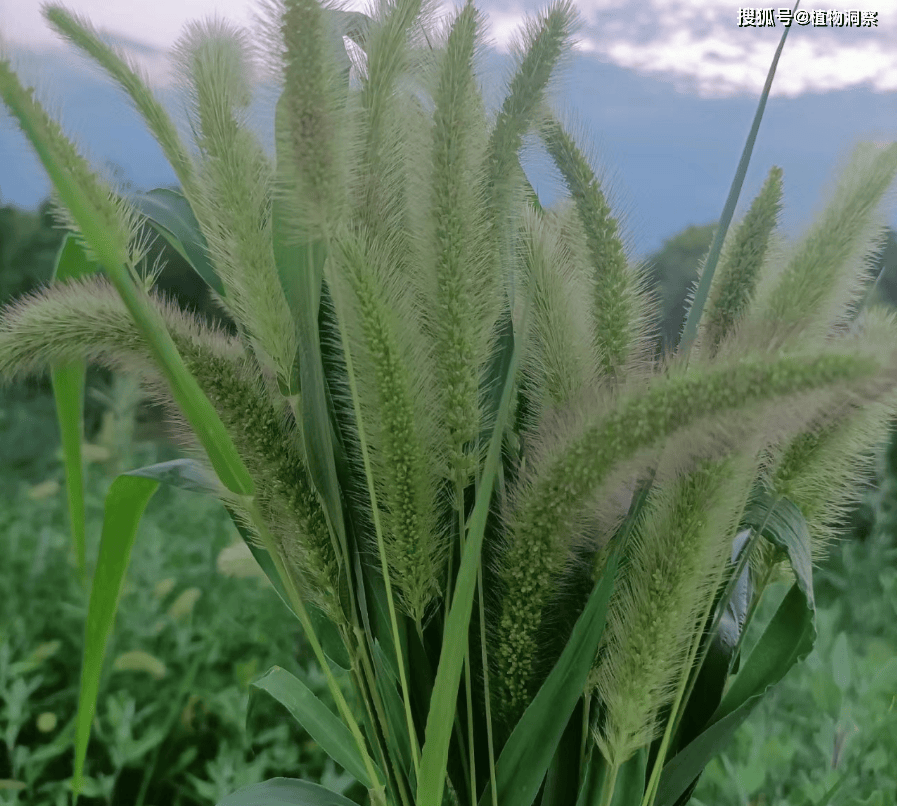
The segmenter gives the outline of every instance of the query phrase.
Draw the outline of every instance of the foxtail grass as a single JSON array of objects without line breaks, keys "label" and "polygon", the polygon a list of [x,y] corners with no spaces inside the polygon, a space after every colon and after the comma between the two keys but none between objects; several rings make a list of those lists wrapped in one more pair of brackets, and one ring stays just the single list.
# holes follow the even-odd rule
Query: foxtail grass
[{"label": "foxtail grass", "polygon": [[[338,708],[335,715],[299,682],[284,700],[315,740],[368,789],[370,803],[400,806],[570,804],[675,805],[700,773],[718,739],[811,647],[815,631],[810,563],[837,534],[833,522],[858,493],[897,404],[895,315],[859,306],[897,169],[897,145],[858,147],[816,223],[794,244],[776,231],[783,200],[783,172],[775,167],[742,219],[728,230],[759,116],[716,236],[693,293],[680,349],[654,359],[658,303],[587,145],[555,108],[552,91],[580,23],[572,3],[561,0],[528,21],[515,45],[507,95],[493,117],[485,109],[478,74],[484,43],[483,18],[469,1],[438,26],[430,1],[384,0],[368,16],[310,0],[272,0],[259,20],[259,49],[240,28],[218,21],[191,24],[172,50],[194,137],[189,148],[137,68],[81,18],[56,5],[43,10],[53,28],[97,62],[126,93],[171,162],[192,215],[182,235],[206,251],[237,336],[203,324],[155,291],[138,203],[102,180],[0,52],[0,94],[54,181],[57,218],[71,231],[56,280],[0,310],[0,382],[88,361],[133,373],[168,412],[193,471],[224,505],[307,636]],[[794,647],[776,660],[728,655],[714,673],[722,698],[693,685],[744,568],[751,615],[773,570],[795,575],[785,612],[766,627],[770,647]],[[127,566],[128,534],[105,533],[90,607],[76,741],[74,789],[79,790],[106,642]],[[123,473],[106,506],[109,522],[136,522],[156,483],[172,479],[172,467]],[[519,162],[521,145],[534,133],[557,165],[567,196],[551,209],[542,207]],[[277,86],[274,154],[268,154],[246,121],[256,60]],[[244,802],[344,800],[308,782],[277,778],[241,793]],[[732,560],[737,535],[747,535],[746,551]]]}]

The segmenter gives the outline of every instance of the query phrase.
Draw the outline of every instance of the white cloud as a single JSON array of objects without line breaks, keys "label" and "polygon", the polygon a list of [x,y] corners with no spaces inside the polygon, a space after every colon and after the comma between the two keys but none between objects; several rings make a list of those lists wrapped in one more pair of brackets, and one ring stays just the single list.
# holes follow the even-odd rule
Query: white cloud
[{"label": "white cloud", "polygon": [[[682,90],[691,90],[707,96],[757,94],[763,86],[770,63],[784,28],[776,10],[780,7],[792,8],[792,3],[734,3],[730,0],[645,0],[635,8],[624,0],[581,0],[577,3],[587,24],[583,33],[590,50],[603,59],[628,68],[669,78]],[[897,89],[897,14],[893,14],[894,4],[872,0],[808,0],[801,8],[806,11],[844,11],[848,9],[877,12],[877,27],[830,28],[792,24],[775,79],[773,94],[792,96],[864,85],[883,92]],[[739,27],[738,8],[770,8],[776,9],[774,28]]]},{"label": "white cloud", "polygon": [[[584,24],[577,49],[621,66],[667,78],[680,89],[707,95],[757,94],[761,88],[782,30],[781,22],[774,28],[738,27],[738,8],[751,6],[731,0],[640,0],[577,0]],[[804,10],[854,10],[878,12],[878,27],[830,29],[792,25],[772,93],[789,96],[864,85],[883,92],[897,90],[897,17],[894,0],[806,0]],[[252,30],[254,13],[262,12],[258,0],[93,0],[63,0],[66,7],[86,16],[138,60],[158,85],[170,82],[166,53],[189,21],[217,14]],[[64,45],[40,14],[40,0],[0,0],[0,35],[11,44],[39,51]],[[506,52],[526,13],[535,13],[545,6],[544,0],[519,0],[515,3],[491,1],[478,3],[489,18],[488,38]],[[369,0],[349,0],[345,7],[367,11]],[[441,7],[446,14],[456,4],[442,2]]]}]

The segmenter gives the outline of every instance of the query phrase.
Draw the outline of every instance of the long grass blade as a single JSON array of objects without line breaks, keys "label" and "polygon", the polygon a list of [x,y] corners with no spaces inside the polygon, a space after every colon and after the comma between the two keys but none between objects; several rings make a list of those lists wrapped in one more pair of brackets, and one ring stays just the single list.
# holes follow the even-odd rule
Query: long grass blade
[{"label": "long grass blade", "polygon": [[88,607],[80,689],[78,703],[75,745],[75,761],[72,787],[76,801],[83,782],[83,773],[91,727],[95,711],[103,660],[120,598],[138,525],[147,504],[158,488],[159,481],[122,474],[113,481],[106,498],[101,544]]},{"label": "long grass blade", "polygon": [[[455,591],[445,630],[446,641],[443,645],[427,719],[424,745],[422,749],[417,795],[417,804],[441,804],[444,787],[449,745],[454,718],[458,688],[467,648],[468,632],[489,505],[501,455],[501,446],[512,402],[512,392],[520,356],[519,343],[515,339],[504,370],[503,390],[473,511],[467,525],[467,536],[456,581]],[[524,333],[528,309],[527,305],[524,309],[521,329]]]},{"label": "long grass blade", "polygon": [[188,263],[206,283],[212,289],[222,297],[226,299],[226,290],[208,256],[208,247],[192,209],[184,196],[179,192],[166,188],[155,188],[145,193],[136,193],[129,197],[131,203],[146,216],[149,222]]},{"label": "long grass blade", "polygon": [[[81,450],[81,443],[83,439],[83,411],[86,364],[83,360],[63,366],[53,367],[50,372],[61,437],[64,459],[67,497],[74,552],[79,576],[83,585],[87,587],[86,540],[83,464]],[[65,238],[57,256],[53,277],[56,282],[97,272],[100,268],[89,261],[73,236],[69,234]]]},{"label": "long grass blade", "polygon": [[329,756],[366,787],[371,788],[374,784],[369,777],[350,731],[304,683],[286,670],[275,665],[251,685],[266,692],[287,708],[297,721]]},{"label": "long grass blade", "polygon": [[[738,201],[777,67],[790,27],[785,27],[768,72],[751,128],[746,141],[726,202],[707,257],[702,275],[690,307],[679,345],[679,352],[687,354],[690,350],[696,336],[699,323],[709,292],[724,240],[733,216]],[[800,0],[795,3],[794,12],[799,7]]]}]

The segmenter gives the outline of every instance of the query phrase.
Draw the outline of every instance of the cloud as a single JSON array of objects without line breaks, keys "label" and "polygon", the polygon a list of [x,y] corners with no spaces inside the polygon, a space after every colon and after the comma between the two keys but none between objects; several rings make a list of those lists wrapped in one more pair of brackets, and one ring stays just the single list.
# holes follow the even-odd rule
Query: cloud
[{"label": "cloud", "polygon": [[[735,4],[729,0],[645,0],[635,8],[622,0],[582,0],[577,4],[587,23],[583,32],[583,49],[606,61],[638,71],[668,77],[679,89],[707,96],[756,95],[762,89],[771,60],[784,29],[777,10],[781,6],[792,7],[790,3]],[[866,0],[809,0],[802,8],[807,11],[843,11],[848,9],[877,12],[877,27],[820,28],[812,21],[807,25],[792,24],[773,87],[773,95],[795,96],[808,92],[821,92],[862,86],[883,92],[897,90],[897,15],[886,12],[883,3]],[[739,27],[739,8],[767,8],[773,6],[775,27]]]},{"label": "cloud", "polygon": [[[635,71],[664,77],[679,90],[709,96],[756,95],[760,90],[783,28],[779,20],[774,28],[738,27],[738,9],[752,7],[727,0],[642,0],[637,5],[629,0],[577,0],[583,24],[576,49],[582,53]],[[882,92],[897,91],[897,14],[888,12],[881,0],[808,0],[803,8],[810,11],[851,10],[878,12],[877,27],[838,29],[793,25],[778,70],[772,94],[794,97],[808,92],[821,92],[861,86]],[[259,0],[129,0],[64,0],[66,7],[88,17],[109,37],[147,70],[154,84],[165,87],[172,79],[166,54],[188,21],[218,14],[253,30],[253,16],[262,10]],[[12,45],[35,52],[66,47],[40,14],[40,4],[34,0],[0,0],[0,34]],[[477,4],[488,15],[488,39],[505,53],[520,29],[524,15],[536,13],[547,5],[541,0],[519,0],[515,3],[483,0]],[[368,0],[349,0],[345,7],[363,11],[370,9]],[[442,13],[451,13],[455,3],[440,4]]]}]

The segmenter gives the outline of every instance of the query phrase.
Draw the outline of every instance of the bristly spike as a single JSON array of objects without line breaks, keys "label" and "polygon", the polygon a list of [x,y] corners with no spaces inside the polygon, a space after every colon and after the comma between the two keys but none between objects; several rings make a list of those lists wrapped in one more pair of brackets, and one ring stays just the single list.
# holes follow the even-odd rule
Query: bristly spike
[{"label": "bristly spike", "polygon": [[184,145],[177,130],[169,115],[150,89],[146,74],[119,49],[112,46],[103,41],[96,30],[86,18],[70,11],[60,5],[42,4],[42,12],[52,27],[62,36],[89,55],[124,89],[136,109],[141,115],[172,166],[188,201],[192,201],[196,168],[192,156]]},{"label": "bristly spike", "polygon": [[[744,314],[753,296],[781,208],[782,186],[782,170],[773,166],[759,193],[738,228],[726,238],[718,267],[712,282],[707,305],[703,313],[694,347],[696,357],[706,350],[708,357],[713,358],[721,344],[731,333]],[[694,292],[700,281],[700,275],[690,291],[687,301],[687,307],[694,303]]]},{"label": "bristly spike", "polygon": [[[338,623],[344,617],[335,596],[338,571],[321,505],[308,480],[306,469],[296,450],[290,422],[282,403],[265,388],[242,344],[217,328],[209,327],[154,290],[150,296],[186,364],[231,434],[258,488],[258,498],[268,524],[304,586],[304,594]],[[62,364],[85,359],[140,376],[150,396],[166,407],[187,452],[213,476],[209,463],[177,406],[146,342],[114,288],[102,275],[94,275],[34,291],[0,310],[0,384]],[[243,501],[221,485],[217,491],[218,498],[240,511]]]},{"label": "bristly spike", "polygon": [[431,157],[421,175],[420,206],[425,212],[422,237],[417,240],[421,269],[417,276],[422,298],[421,312],[424,328],[432,339],[447,428],[447,449],[453,466],[452,475],[466,485],[478,459],[473,454],[481,425],[479,386],[501,304],[501,286],[483,247],[489,237],[483,164],[486,146],[485,116],[474,72],[474,61],[479,45],[480,17],[470,1],[454,18],[440,62],[434,97],[435,110],[431,139]]},{"label": "bristly spike", "polygon": [[346,210],[348,177],[350,169],[348,147],[354,117],[349,114],[348,82],[344,80],[346,55],[336,18],[328,6],[312,0],[269,0],[268,21],[263,21],[264,35],[271,45],[263,54],[267,69],[282,88],[278,109],[284,125],[275,132],[278,143],[278,180],[273,192],[288,206],[297,241],[326,236],[342,220]]},{"label": "bristly spike", "polygon": [[[897,367],[892,349],[879,353],[881,341],[854,353],[847,351],[810,356],[760,357],[684,372],[678,363],[670,373],[652,378],[646,389],[641,382],[619,395],[594,397],[562,412],[553,428],[543,428],[527,472],[515,486],[504,514],[506,542],[496,568],[504,592],[496,635],[496,683],[500,711],[513,722],[528,702],[536,652],[536,639],[546,603],[562,571],[572,560],[570,538],[575,531],[582,507],[614,475],[626,477],[646,448],[668,441],[668,454],[677,458],[680,473],[698,458],[713,458],[752,432],[799,432],[828,399],[824,393],[852,386],[859,400],[868,401],[892,386]],[[772,421],[765,404],[778,404]]]},{"label": "bristly spike", "polygon": [[820,344],[832,330],[847,321],[869,275],[869,267],[864,258],[882,227],[884,206],[890,199],[886,195],[897,174],[897,143],[884,146],[865,144],[858,147],[845,167],[828,205],[802,240],[796,245],[784,266],[779,263],[766,265],[758,285],[755,299],[748,311],[745,324],[748,339],[755,338],[779,347],[797,345]]},{"label": "bristly spike", "polygon": [[206,237],[210,256],[227,291],[228,308],[241,324],[262,366],[281,377],[289,377],[297,346],[295,329],[277,273],[272,246],[269,200],[273,169],[257,138],[241,118],[251,99],[250,74],[250,51],[244,31],[214,17],[202,23],[191,23],[173,48],[173,63],[184,84],[191,82],[190,98],[199,147],[205,158],[197,178],[193,209]]},{"label": "bristly spike", "polygon": [[646,325],[651,316],[652,301],[648,286],[649,277],[643,268],[630,266],[620,234],[619,220],[612,213],[604,192],[587,158],[568,131],[552,113],[546,112],[540,125],[540,133],[549,153],[560,171],[576,206],[586,240],[592,290],[591,312],[594,330],[595,353],[603,377],[613,382],[620,382],[630,373],[646,365],[651,341],[645,338]]}]

